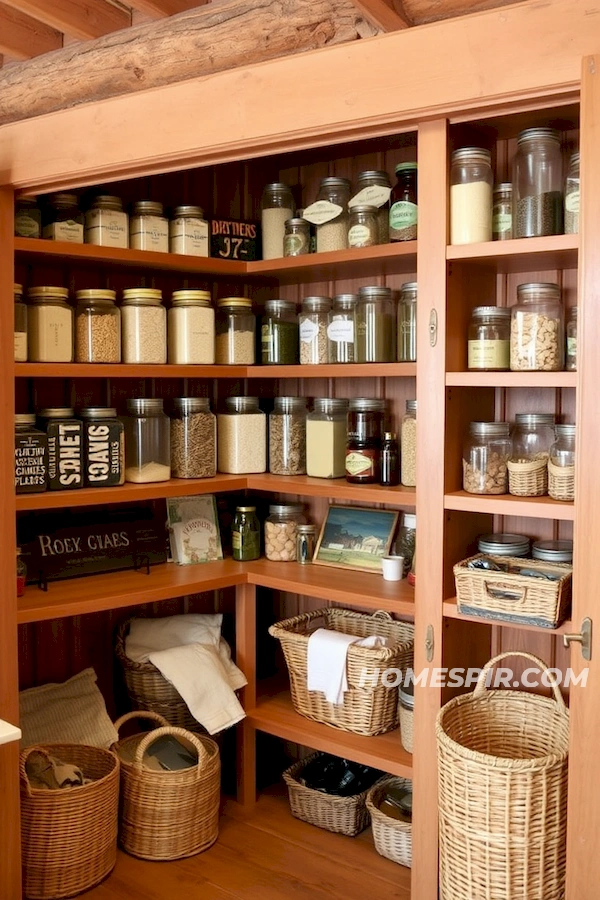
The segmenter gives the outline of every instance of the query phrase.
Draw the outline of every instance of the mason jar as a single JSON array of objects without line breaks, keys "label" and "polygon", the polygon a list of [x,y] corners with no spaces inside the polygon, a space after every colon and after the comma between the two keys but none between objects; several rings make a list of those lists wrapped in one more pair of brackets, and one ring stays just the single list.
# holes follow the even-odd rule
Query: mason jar
[{"label": "mason jar", "polygon": [[397,182],[393,189],[390,200],[389,221],[389,241],[396,242],[416,240],[418,231],[418,207],[417,176],[418,168],[416,162],[402,162],[395,167]]},{"label": "mason jar", "polygon": [[306,520],[303,514],[303,506],[299,504],[271,504],[269,508],[269,515],[265,521],[265,556],[271,561],[296,561],[297,539],[297,527],[302,524],[306,524]]},{"label": "mason jar", "polygon": [[565,368],[569,371],[576,371],[577,367],[577,329],[578,307],[570,307],[566,328],[566,359]]},{"label": "mason jar", "polygon": [[403,486],[416,487],[417,431],[417,400],[407,400],[401,426],[401,482]]},{"label": "mason jar", "polygon": [[386,407],[385,400],[373,398],[352,398],[349,402],[347,422],[347,438],[345,468],[346,480],[354,484],[374,484],[380,482],[381,451],[383,432],[383,421]]},{"label": "mason jar", "polygon": [[263,365],[294,365],[299,363],[299,325],[295,302],[278,299],[273,299],[265,301],[265,309],[261,325],[261,360]]},{"label": "mason jar", "polygon": [[[315,221],[316,227],[316,247],[318,253],[348,249],[348,204],[350,200],[351,183],[347,178],[333,177],[325,177],[321,181],[317,199],[318,204],[321,200],[327,205],[320,221]],[[305,215],[309,212],[307,208]]]},{"label": "mason jar", "polygon": [[162,203],[146,200],[133,203],[130,221],[130,248],[138,250],[162,252],[167,253],[169,249],[169,230],[168,221],[164,214]]},{"label": "mason jar", "polygon": [[511,359],[510,368],[514,371],[559,371],[563,369],[564,361],[564,323],[560,287],[554,283],[525,283],[517,286],[517,304],[511,309],[511,340],[510,345]]},{"label": "mason jar", "polygon": [[492,197],[493,177],[490,151],[482,148],[469,147],[456,150],[452,153],[450,183],[450,244],[459,245],[490,241],[492,237]]},{"label": "mason jar", "polygon": [[284,247],[285,225],[287,221],[293,217],[295,205],[290,187],[284,183],[272,183],[266,185],[263,191],[261,203],[262,249],[263,260],[284,257]]},{"label": "mason jar", "polygon": [[300,217],[294,217],[286,220],[283,247],[283,257],[294,257],[311,253],[311,242],[310,223],[306,220]]},{"label": "mason jar", "polygon": [[496,556],[503,556],[525,558],[529,556],[530,550],[530,539],[526,536],[517,534],[505,533],[493,533],[480,536],[478,540],[478,552]]},{"label": "mason jar", "polygon": [[122,485],[125,480],[125,446],[123,421],[117,417],[116,408],[104,407],[88,407],[80,410],[80,415],[83,421],[84,470],[84,479],[86,487],[112,487]]},{"label": "mason jar", "polygon": [[348,245],[351,248],[357,248],[373,246],[378,244],[379,234],[379,228],[377,214],[377,208],[373,206],[361,204],[357,204],[350,209],[349,218]]},{"label": "mason jar", "polygon": [[174,410],[171,419],[170,433],[171,453],[171,470],[173,478],[205,478],[214,477],[216,473],[216,418],[210,409],[210,400],[204,397],[183,397],[173,399]]},{"label": "mason jar", "polygon": [[67,302],[69,295],[68,288],[49,286],[28,288],[28,361],[33,362],[73,362],[73,309]]},{"label": "mason jar", "polygon": [[128,214],[124,211],[121,198],[110,195],[101,195],[95,197],[85,215],[85,242],[92,245],[125,248],[129,248],[129,223]]},{"label": "mason jar", "polygon": [[358,298],[357,294],[340,294],[333,298],[332,308],[329,314],[327,331],[328,343],[328,363],[355,363],[355,334],[354,325],[355,309]]},{"label": "mason jar", "polygon": [[115,303],[116,291],[101,289],[84,289],[76,292],[77,305],[75,315],[75,361],[83,363],[121,363],[121,313]]},{"label": "mason jar", "polygon": [[168,358],[170,364],[183,365],[210,365],[215,363],[215,313],[211,303],[211,296],[208,291],[195,289],[186,289],[172,292],[172,305],[168,312]]},{"label": "mason jar", "polygon": [[75,243],[84,243],[84,216],[79,208],[77,195],[72,193],[60,193],[52,194],[48,199],[44,211],[44,225],[42,234],[44,238],[57,241]]},{"label": "mason jar", "polygon": [[14,476],[15,490],[17,494],[25,493],[42,492],[47,490],[47,438],[45,432],[35,427],[36,416],[27,412],[14,415],[15,441],[15,465]]},{"label": "mason jar", "polygon": [[216,345],[215,360],[217,364],[232,365],[253,365],[255,361],[256,319],[252,311],[252,301],[246,298],[238,297],[228,297],[217,300],[216,331]]},{"label": "mason jar", "polygon": [[359,287],[358,300],[355,307],[355,354],[357,363],[394,362],[396,354],[395,342],[396,322],[391,288],[376,286]]},{"label": "mason jar", "polygon": [[492,234],[493,240],[510,240],[513,236],[513,188],[512,183],[502,183],[495,186],[493,192],[492,229]]},{"label": "mason jar", "polygon": [[417,282],[406,282],[401,287],[397,315],[397,358],[399,362],[415,362],[417,358]]},{"label": "mason jar", "polygon": [[378,224],[378,244],[385,244],[389,242],[389,215],[390,197],[392,188],[388,172],[381,170],[366,170],[357,175],[357,192],[350,202],[351,207],[355,204],[367,204],[376,208]]},{"label": "mason jar", "polygon": [[124,364],[165,364],[167,359],[167,313],[162,301],[162,293],[159,289],[143,288],[128,288],[123,291],[123,300],[121,309],[122,319],[122,355]]},{"label": "mason jar", "polygon": [[299,319],[300,364],[328,364],[328,320],[332,302],[328,297],[312,296],[303,299]]},{"label": "mason jar", "polygon": [[267,416],[260,408],[258,397],[226,397],[224,412],[218,413],[217,422],[218,472],[238,474],[263,473],[267,471]]},{"label": "mason jar", "polygon": [[535,541],[532,547],[532,559],[551,563],[568,564],[573,564],[573,540],[548,540],[546,541]]},{"label": "mason jar", "polygon": [[306,429],[306,471],[309,476],[324,478],[342,478],[345,474],[348,399],[314,398],[313,409],[307,416]]},{"label": "mason jar", "polygon": [[535,413],[535,414],[520,413],[516,415],[512,436],[513,446],[508,464],[509,476],[509,493],[516,496],[533,497],[546,495],[548,486],[547,467],[550,447],[554,439],[555,415]]},{"label": "mason jar", "polygon": [[27,362],[27,339],[28,328],[27,307],[23,300],[23,287],[19,284],[14,284],[14,362]]},{"label": "mason jar", "polygon": [[513,175],[514,205],[514,233],[516,238],[533,237],[563,233],[563,185],[561,139],[560,133],[552,128],[536,128],[524,129],[518,136]]},{"label": "mason jar", "polygon": [[575,496],[576,432],[576,426],[572,424],[555,425],[555,440],[550,448],[548,466],[548,493],[553,499],[561,501],[573,501]]},{"label": "mason jar", "polygon": [[472,310],[468,333],[468,369],[477,371],[507,371],[510,367],[510,332],[511,312],[509,308],[499,307],[477,307]]},{"label": "mason jar", "polygon": [[482,494],[504,494],[508,492],[508,472],[507,463],[511,453],[512,445],[509,422],[470,422],[469,436],[465,443],[463,455],[463,489],[469,493]]},{"label": "mason jar", "polygon": [[564,229],[567,234],[579,233],[580,193],[580,152],[575,152],[571,156],[565,184],[564,211]]},{"label": "mason jar", "polygon": [[35,198],[19,197],[15,201],[14,235],[18,237],[35,238],[41,238],[41,211]]},{"label": "mason jar", "polygon": [[41,409],[38,414],[38,426],[45,432],[47,440],[47,477],[49,490],[72,490],[82,488],[84,484],[83,435],[83,423],[75,417],[73,408],[61,407]]},{"label": "mason jar", "polygon": [[201,207],[193,205],[181,205],[173,208],[171,219],[169,223],[169,253],[200,257],[209,257],[210,253],[209,230],[209,224],[204,217],[204,212]]},{"label": "mason jar", "polygon": [[171,478],[170,422],[163,409],[163,400],[159,398],[136,398],[127,400],[128,415],[125,421],[125,442],[126,458],[125,481],[136,483],[150,483],[167,481]]}]

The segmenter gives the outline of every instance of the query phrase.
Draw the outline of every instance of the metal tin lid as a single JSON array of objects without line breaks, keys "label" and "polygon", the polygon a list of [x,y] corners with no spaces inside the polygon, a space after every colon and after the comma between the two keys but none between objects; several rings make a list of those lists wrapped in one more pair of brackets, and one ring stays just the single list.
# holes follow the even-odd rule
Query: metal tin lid
[{"label": "metal tin lid", "polygon": [[529,302],[533,300],[544,299],[555,299],[560,300],[561,296],[561,291],[559,285],[555,283],[542,282],[538,283],[524,283],[517,286],[517,296],[519,301],[525,302]]},{"label": "metal tin lid", "polygon": [[298,216],[287,219],[284,223],[286,227],[289,226],[295,226],[304,227],[308,229],[310,228],[310,223],[305,219],[299,216]]},{"label": "metal tin lid", "polygon": [[346,310],[353,309],[358,299],[358,295],[356,294],[346,293],[348,294],[340,294],[333,297],[333,307],[336,308]]},{"label": "metal tin lid", "polygon": [[389,287],[370,285],[368,286],[360,287],[358,291],[358,297],[359,301],[386,300],[392,300],[392,291]]},{"label": "metal tin lid", "polygon": [[162,291],[158,289],[137,287],[138,288],[129,288],[123,290],[123,305],[134,305],[138,304],[145,305],[160,305],[162,301]]},{"label": "metal tin lid", "polygon": [[571,154],[570,160],[570,164],[579,164],[580,160],[580,151],[576,151]]},{"label": "metal tin lid", "polygon": [[280,299],[270,299],[265,302],[265,313],[283,313],[287,312],[296,314],[297,309],[296,302]]},{"label": "metal tin lid", "polygon": [[173,208],[172,213],[172,218],[186,218],[184,217],[203,219],[204,217],[204,211],[201,207],[194,205],[181,205]]},{"label": "metal tin lid", "polygon": [[217,308],[228,308],[235,307],[252,308],[252,302],[249,298],[239,297],[225,297],[217,300]]},{"label": "metal tin lid", "polygon": [[116,408],[104,407],[88,407],[80,410],[79,415],[83,418],[103,419],[116,418],[117,416],[117,412]]},{"label": "metal tin lid", "polygon": [[534,428],[540,426],[555,426],[555,414],[533,413],[517,413],[515,416],[515,424],[523,427]]},{"label": "metal tin lid", "polygon": [[269,506],[269,514],[272,515],[292,516],[301,514],[303,511],[303,504],[273,504]]},{"label": "metal tin lid", "polygon": [[256,507],[254,506],[237,506],[235,511],[242,512],[254,512],[256,511]]},{"label": "metal tin lid", "polygon": [[330,414],[341,413],[345,414],[348,408],[348,400],[341,398],[314,398],[313,403],[313,409],[314,413]]},{"label": "metal tin lid", "polygon": [[573,540],[551,540],[547,541],[535,541],[532,548],[532,553],[533,559],[549,562],[566,563],[572,563],[573,557]]},{"label": "metal tin lid", "polygon": [[494,194],[501,193],[512,193],[513,189],[513,185],[509,182],[510,183],[499,183],[494,186],[493,191]]},{"label": "metal tin lid", "polygon": [[508,436],[510,431],[510,424],[506,422],[470,422],[470,433],[474,435],[483,436]]},{"label": "metal tin lid", "polygon": [[385,411],[386,405],[386,400],[377,398],[351,398],[349,401],[349,410],[358,412],[362,411],[367,412],[381,412]]},{"label": "metal tin lid", "polygon": [[358,213],[369,214],[375,216],[377,215],[379,211],[377,207],[369,204],[355,204],[350,211],[351,214]]},{"label": "metal tin lid", "polygon": [[241,413],[248,412],[261,412],[259,405],[259,398],[255,397],[234,396],[226,398],[225,403],[228,411],[231,412]]},{"label": "metal tin lid", "polygon": [[380,184],[384,186],[390,187],[391,185],[389,176],[387,172],[383,170],[366,170],[359,173],[357,177],[357,184],[361,186],[366,186],[366,183]]},{"label": "metal tin lid", "polygon": [[56,208],[61,208],[76,207],[79,199],[75,193],[60,192],[54,194],[49,197],[49,203]]},{"label": "metal tin lid", "polygon": [[334,176],[328,176],[321,179],[320,186],[323,187],[338,187],[351,188],[351,181],[346,178]]},{"label": "metal tin lid", "polygon": [[191,306],[195,305],[202,306],[210,306],[211,300],[211,295],[209,291],[197,289],[186,289],[184,290],[177,290],[172,293],[171,299],[174,306]]},{"label": "metal tin lid", "polygon": [[417,170],[418,166],[417,161],[409,161],[400,163],[395,166],[395,173],[398,174],[401,172],[412,170]]},{"label": "metal tin lid", "polygon": [[511,315],[511,310],[505,307],[489,306],[482,306],[480,307],[475,307],[472,311],[472,317],[477,318],[493,316],[509,319]]},{"label": "metal tin lid", "polygon": [[127,408],[130,413],[137,414],[142,414],[156,412],[163,412],[163,398],[133,398],[127,400]]},{"label": "metal tin lid", "polygon": [[35,414],[31,413],[21,413],[14,415],[14,421],[15,425],[31,425],[35,424]]},{"label": "metal tin lid", "polygon": [[93,200],[90,206],[90,209],[106,209],[114,211],[122,211],[123,208],[121,199],[119,197],[111,195],[98,195]]},{"label": "metal tin lid", "polygon": [[559,424],[555,426],[555,433],[556,437],[576,437],[576,424]]},{"label": "metal tin lid", "polygon": [[401,285],[400,292],[401,296],[406,293],[417,293],[418,287],[417,282],[406,282]]},{"label": "metal tin lid", "polygon": [[273,192],[290,192],[291,188],[285,183],[279,182],[274,183],[270,183],[266,185],[263,190],[266,192],[268,191]]},{"label": "metal tin lid", "polygon": [[530,539],[526,536],[517,534],[505,533],[493,533],[480,536],[478,540],[478,548],[479,552],[488,554],[514,556],[525,556],[529,553],[530,545]]},{"label": "metal tin lid", "polygon": [[399,696],[400,702],[405,709],[414,709],[414,683],[412,679],[407,679],[405,683],[402,684],[399,690]]},{"label": "metal tin lid", "polygon": [[289,414],[290,413],[302,413],[306,411],[306,399],[302,397],[293,397],[279,396],[275,398],[274,407],[274,411],[277,413]]},{"label": "metal tin lid", "polygon": [[27,294],[29,299],[34,302],[42,303],[48,300],[58,300],[65,301],[68,299],[69,293],[68,288],[53,286],[39,286],[37,287],[29,287]]},{"label": "metal tin lid", "polygon": [[74,408],[43,408],[38,412],[38,416],[41,418],[53,419],[64,418],[74,418]]},{"label": "metal tin lid", "polygon": [[327,312],[331,307],[331,301],[329,297],[315,296],[310,296],[302,299],[302,312]]},{"label": "metal tin lid", "polygon": [[536,127],[526,129],[520,132],[517,139],[517,143],[520,144],[530,140],[552,140],[560,143],[561,137],[560,132],[553,128],[543,127]]},{"label": "metal tin lid", "polygon": [[303,534],[315,534],[317,529],[315,524],[299,524],[297,527],[297,532]]},{"label": "metal tin lid", "polygon": [[20,284],[15,283],[13,286],[13,290],[15,298],[19,297],[19,299],[22,295],[23,293],[23,286]]},{"label": "metal tin lid", "polygon": [[406,413],[416,413],[417,411],[417,400],[415,399],[413,400],[406,400]]},{"label": "metal tin lid", "polygon": [[484,148],[472,147],[467,147],[463,148],[460,148],[452,152],[451,159],[452,164],[468,161],[476,161],[491,164],[491,151]]},{"label": "metal tin lid", "polygon": [[186,414],[197,412],[210,412],[210,399],[206,397],[182,397],[173,399],[174,408],[179,412]]},{"label": "metal tin lid", "polygon": [[411,514],[405,513],[403,517],[403,521],[402,523],[403,527],[411,529],[416,529],[416,518],[417,520],[416,514]]},{"label": "metal tin lid", "polygon": [[163,217],[163,203],[148,200],[136,201],[132,206],[132,215],[137,216],[142,216],[147,215]]},{"label": "metal tin lid", "polygon": [[88,300],[105,300],[114,302],[116,299],[116,292],[108,289],[84,289],[76,291],[75,295],[78,302],[82,302]]}]

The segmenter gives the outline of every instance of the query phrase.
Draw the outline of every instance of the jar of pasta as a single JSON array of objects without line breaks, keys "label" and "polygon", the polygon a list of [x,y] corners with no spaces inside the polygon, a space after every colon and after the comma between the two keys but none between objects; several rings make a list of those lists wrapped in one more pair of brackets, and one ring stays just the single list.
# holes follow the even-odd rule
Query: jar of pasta
[{"label": "jar of pasta", "polygon": [[274,403],[274,409],[269,418],[269,470],[272,474],[289,476],[306,474],[306,399],[299,397],[276,397]]}]

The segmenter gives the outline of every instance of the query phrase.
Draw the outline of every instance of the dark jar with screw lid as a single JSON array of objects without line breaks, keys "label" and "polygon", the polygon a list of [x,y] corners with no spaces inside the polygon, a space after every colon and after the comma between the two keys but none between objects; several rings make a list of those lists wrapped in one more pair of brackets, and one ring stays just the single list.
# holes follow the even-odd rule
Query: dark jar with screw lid
[{"label": "dark jar with screw lid", "polygon": [[111,487],[123,485],[125,479],[125,463],[124,424],[117,416],[117,409],[106,407],[86,407],[79,412],[83,421],[84,477],[86,487]]},{"label": "dark jar with screw lid", "polygon": [[381,399],[357,398],[350,400],[347,429],[347,444],[345,466],[347,482],[357,484],[379,484],[381,469],[381,445],[383,418],[385,410],[385,401]]},{"label": "dark jar with screw lid", "polygon": [[256,506],[237,506],[232,527],[232,551],[233,559],[237,561],[246,561],[260,558],[260,524],[256,512]]},{"label": "dark jar with screw lid", "polygon": [[69,490],[82,488],[84,483],[83,456],[83,426],[81,421],[75,418],[73,408],[46,408],[39,411],[38,418],[41,428],[46,432],[48,453],[48,484],[49,490]]},{"label": "dark jar with screw lid", "polygon": [[35,427],[35,414],[25,414],[16,414],[14,418],[15,426],[15,488],[17,494],[47,491],[47,441],[46,434]]}]

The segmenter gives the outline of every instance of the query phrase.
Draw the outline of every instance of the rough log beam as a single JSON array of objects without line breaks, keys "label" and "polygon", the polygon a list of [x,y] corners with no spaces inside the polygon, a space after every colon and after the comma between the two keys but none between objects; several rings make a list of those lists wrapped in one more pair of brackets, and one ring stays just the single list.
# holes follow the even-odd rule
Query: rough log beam
[{"label": "rough log beam", "polygon": [[0,52],[18,59],[25,60],[35,56],[62,48],[62,36],[55,30],[30,17],[8,7],[0,2]]},{"label": "rough log beam", "polygon": [[184,80],[258,62],[377,34],[378,28],[364,19],[350,0],[225,0],[165,19],[105,36],[87,44],[70,46],[53,54],[0,70],[0,124],[48,113],[56,110]]},{"label": "rough log beam", "polygon": [[514,4],[517,0],[400,0],[393,0],[394,7],[401,10],[405,17],[414,25],[422,24],[438,20],[455,17]]},{"label": "rough log beam", "polygon": [[386,0],[354,0],[354,5],[375,25],[385,32],[390,32],[409,27],[410,23],[404,16],[399,13],[391,3]]},{"label": "rough log beam", "polygon": [[153,18],[159,18],[171,16],[193,8],[198,7],[210,2],[210,0],[127,0],[127,5],[138,11],[143,13]]},{"label": "rough log beam", "polygon": [[34,18],[53,28],[70,36],[81,40],[94,39],[113,31],[128,27],[131,23],[131,15],[124,10],[103,0],[50,0],[3,0],[5,5]]}]

